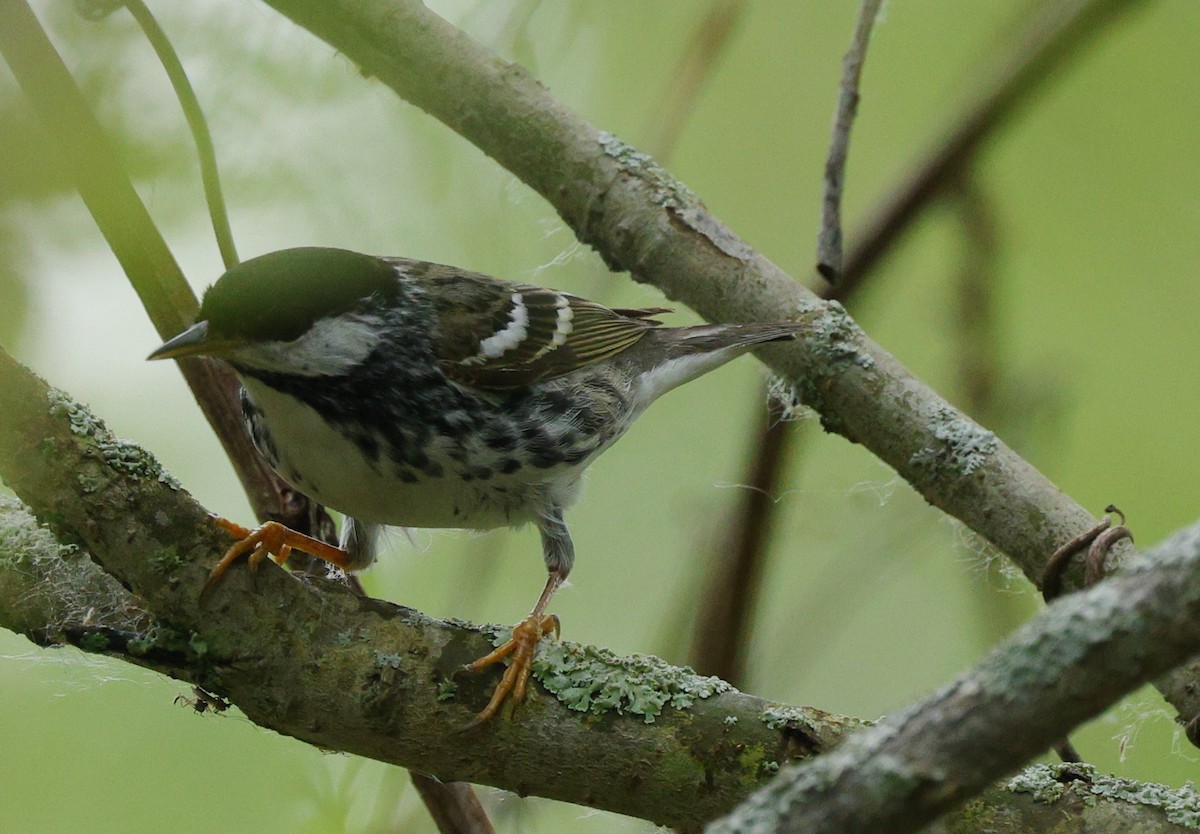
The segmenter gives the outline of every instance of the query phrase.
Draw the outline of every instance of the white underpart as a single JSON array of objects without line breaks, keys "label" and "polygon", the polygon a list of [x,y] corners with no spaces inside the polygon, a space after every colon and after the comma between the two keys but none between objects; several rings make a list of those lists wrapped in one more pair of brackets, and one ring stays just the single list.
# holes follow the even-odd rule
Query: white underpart
[{"label": "white underpart", "polygon": [[672,359],[645,372],[636,379],[633,390],[634,414],[639,413],[663,394],[724,364],[749,350],[748,346],[730,346],[717,351],[689,355]]},{"label": "white underpart", "polygon": [[463,364],[480,364],[499,357],[509,350],[518,347],[527,337],[528,311],[520,292],[514,292],[511,297],[512,307],[507,325],[480,342],[479,350],[476,355],[463,360]]},{"label": "white underpart", "polygon": [[531,357],[530,362],[535,361],[555,349],[563,345],[573,331],[573,311],[568,297],[560,295],[556,301],[557,313],[555,330],[549,343],[540,349]]},{"label": "white underpart", "polygon": [[258,369],[310,377],[339,375],[364,361],[382,338],[383,322],[379,317],[344,315],[319,320],[307,331],[293,342],[271,341],[254,344],[238,349],[231,358],[236,362]]}]

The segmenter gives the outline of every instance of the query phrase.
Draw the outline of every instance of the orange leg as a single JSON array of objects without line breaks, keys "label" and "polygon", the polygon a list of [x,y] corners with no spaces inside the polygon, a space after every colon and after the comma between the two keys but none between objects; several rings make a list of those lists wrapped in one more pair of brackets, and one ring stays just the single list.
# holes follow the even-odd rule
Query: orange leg
[{"label": "orange leg", "polygon": [[256,572],[263,559],[269,556],[279,565],[284,565],[293,550],[298,550],[345,569],[349,561],[348,554],[339,548],[295,531],[277,522],[267,522],[252,530],[220,517],[215,517],[215,523],[238,539],[226,552],[222,558],[212,569],[200,596],[202,604],[219,583],[230,566],[245,555],[251,572]]},{"label": "orange leg", "polygon": [[558,636],[560,623],[556,615],[544,613],[550,599],[563,582],[563,576],[555,570],[550,575],[536,605],[525,619],[514,627],[511,638],[499,647],[465,667],[467,671],[478,672],[511,656],[511,661],[488,704],[463,730],[473,729],[488,721],[496,715],[504,701],[510,698],[514,705],[519,704],[524,698],[537,646],[542,637],[551,632]]}]

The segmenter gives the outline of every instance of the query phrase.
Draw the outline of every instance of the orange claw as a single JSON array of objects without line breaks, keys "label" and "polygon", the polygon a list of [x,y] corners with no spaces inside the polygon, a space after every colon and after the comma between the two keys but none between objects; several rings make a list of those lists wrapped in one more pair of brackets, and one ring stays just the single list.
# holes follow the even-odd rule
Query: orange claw
[{"label": "orange claw", "polygon": [[293,550],[298,550],[345,569],[349,562],[349,555],[339,548],[293,530],[278,522],[270,521],[252,530],[220,517],[214,517],[215,523],[238,539],[211,570],[209,577],[200,595],[201,605],[206,600],[230,566],[242,557],[247,556],[248,565],[252,572],[256,572],[263,559],[269,556],[279,565],[284,565]]},{"label": "orange claw", "polygon": [[504,701],[511,696],[513,705],[519,704],[524,698],[537,646],[541,638],[552,631],[558,636],[560,625],[559,618],[555,614],[545,615],[535,612],[514,627],[511,638],[499,647],[465,667],[468,672],[479,672],[511,655],[512,659],[488,704],[463,730],[469,730],[484,724],[496,715]]}]

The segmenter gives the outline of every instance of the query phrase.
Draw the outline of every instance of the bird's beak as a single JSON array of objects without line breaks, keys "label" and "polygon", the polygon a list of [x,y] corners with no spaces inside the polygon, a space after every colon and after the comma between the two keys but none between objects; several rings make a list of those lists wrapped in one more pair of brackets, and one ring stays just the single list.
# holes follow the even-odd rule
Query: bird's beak
[{"label": "bird's beak", "polygon": [[200,321],[164,343],[147,357],[148,360],[173,359],[202,355],[219,356],[231,352],[237,345],[236,341],[210,337],[208,321]]}]

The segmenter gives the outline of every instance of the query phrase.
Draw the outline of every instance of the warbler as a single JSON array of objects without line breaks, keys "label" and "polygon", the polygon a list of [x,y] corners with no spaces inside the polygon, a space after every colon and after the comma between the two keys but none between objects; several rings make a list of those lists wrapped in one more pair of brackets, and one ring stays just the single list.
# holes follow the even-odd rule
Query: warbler
[{"label": "warbler", "polygon": [[252,532],[225,522],[241,539],[212,570],[210,589],[236,559],[249,553],[253,565],[269,554],[282,562],[293,547],[355,572],[373,561],[372,533],[380,526],[486,529],[533,524],[539,531],[548,578],[535,606],[504,645],[468,666],[475,672],[512,656],[491,700],[473,724],[493,718],[507,697],[517,704],[524,695],[537,643],[559,622],[546,607],[573,567],[574,549],[563,512],[576,499],[584,471],[660,395],[764,343],[794,338],[798,323],[728,324],[667,327],[654,318],[667,308],[615,309],[567,293],[432,263],[329,248],[294,248],[263,255],[230,268],[204,295],[196,323],[155,350],[149,359],[209,356],[228,362],[241,380],[243,416],[256,446],[281,477],[301,493],[348,516],[339,549],[273,524]]}]

